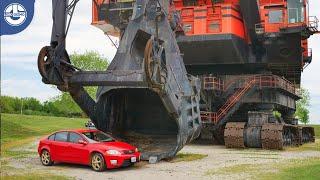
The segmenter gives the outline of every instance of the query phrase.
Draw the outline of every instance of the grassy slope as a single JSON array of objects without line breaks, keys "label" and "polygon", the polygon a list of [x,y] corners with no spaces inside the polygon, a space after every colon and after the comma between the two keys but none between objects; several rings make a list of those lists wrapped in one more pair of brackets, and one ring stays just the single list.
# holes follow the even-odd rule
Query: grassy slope
[{"label": "grassy slope", "polygon": [[57,117],[39,116],[21,115],[11,114],[1,114],[1,148],[3,153],[11,148],[16,147],[29,142],[33,140],[33,139],[37,137],[46,135],[51,133],[51,132],[63,129],[77,128],[84,127],[84,122],[85,124],[86,119],[76,118],[67,118]]},{"label": "grassy slope", "polygon": [[[65,118],[59,117],[37,116],[24,115],[6,114],[1,114],[1,157],[11,158],[26,157],[24,156],[30,154],[30,152],[21,150],[11,150],[15,148],[31,142],[37,137],[46,135],[58,130],[65,129],[72,129],[84,127],[84,123],[88,120],[79,118]],[[18,170],[8,165],[5,160],[1,160],[1,171],[3,171],[1,174],[1,179],[67,179],[71,179],[64,176],[54,175],[49,173],[43,172],[36,172],[32,173],[23,171],[20,169]],[[11,175],[5,174],[10,172]],[[18,173],[11,173],[13,172],[20,172]]]}]

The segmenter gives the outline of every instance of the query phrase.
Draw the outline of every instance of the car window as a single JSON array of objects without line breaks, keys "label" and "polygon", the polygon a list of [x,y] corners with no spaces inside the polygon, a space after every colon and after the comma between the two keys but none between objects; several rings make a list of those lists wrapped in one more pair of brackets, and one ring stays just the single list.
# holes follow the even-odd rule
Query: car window
[{"label": "car window", "polygon": [[53,134],[49,136],[48,139],[49,140],[53,141],[55,137],[55,134]]},{"label": "car window", "polygon": [[114,141],[116,140],[109,135],[100,131],[96,131],[94,132],[85,132],[81,134],[85,135],[88,139],[89,138],[92,140],[99,142],[109,142]]},{"label": "car window", "polygon": [[69,137],[69,142],[76,143],[78,143],[80,139],[84,139],[78,134],[73,132],[70,132]]},{"label": "car window", "polygon": [[67,142],[68,136],[68,132],[59,132],[57,133],[56,133],[55,137],[55,141]]},{"label": "car window", "polygon": [[93,133],[89,132],[85,132],[81,134],[85,135],[87,138],[92,139],[93,139]]}]

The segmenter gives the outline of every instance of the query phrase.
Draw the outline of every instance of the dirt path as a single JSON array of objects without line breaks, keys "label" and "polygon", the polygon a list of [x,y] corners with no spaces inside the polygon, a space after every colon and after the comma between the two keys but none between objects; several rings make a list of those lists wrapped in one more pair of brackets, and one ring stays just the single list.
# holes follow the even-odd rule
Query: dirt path
[{"label": "dirt path", "polygon": [[[125,168],[114,170],[109,170],[100,173],[92,171],[90,167],[84,166],[64,164],[57,164],[51,167],[46,167],[42,166],[37,155],[34,154],[26,158],[10,159],[8,166],[15,167],[13,168],[28,170],[28,172],[45,172],[73,177],[76,179],[138,179],[147,179],[151,180],[160,179],[172,179],[176,180],[195,179],[246,179],[251,177],[251,174],[241,173],[232,174],[228,173],[214,173],[232,166],[238,165],[244,167],[252,164],[256,165],[270,163],[286,162],[287,160],[312,157],[320,157],[320,151],[303,151],[299,152],[281,151],[272,151],[252,149],[239,150],[231,149],[225,149],[224,146],[208,145],[192,144],[192,145],[185,146],[181,152],[186,153],[190,153],[207,154],[208,156],[202,159],[188,162],[170,162],[162,161],[156,164],[149,164],[145,162],[141,162],[133,167]],[[19,148],[18,151],[22,149],[35,152],[36,150],[36,143],[32,143],[27,146]]]}]

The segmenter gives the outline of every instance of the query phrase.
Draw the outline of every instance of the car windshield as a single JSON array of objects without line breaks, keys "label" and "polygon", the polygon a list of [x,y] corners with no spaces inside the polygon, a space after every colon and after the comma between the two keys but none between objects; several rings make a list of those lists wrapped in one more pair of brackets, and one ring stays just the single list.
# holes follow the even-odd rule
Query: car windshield
[{"label": "car windshield", "polygon": [[100,142],[110,142],[115,141],[115,139],[109,135],[100,131],[96,131],[92,132],[85,132],[81,134],[85,135],[88,138],[95,141]]}]

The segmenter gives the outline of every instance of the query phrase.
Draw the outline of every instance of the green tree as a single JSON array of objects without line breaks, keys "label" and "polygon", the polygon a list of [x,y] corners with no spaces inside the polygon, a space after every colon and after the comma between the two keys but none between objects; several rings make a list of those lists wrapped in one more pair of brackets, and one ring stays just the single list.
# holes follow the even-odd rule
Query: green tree
[{"label": "green tree", "polygon": [[[90,51],[83,54],[75,53],[70,56],[73,65],[83,70],[90,71],[102,71],[106,70],[108,64],[107,59],[103,57],[98,53],[93,51]],[[58,114],[63,114],[63,116],[84,116],[84,114],[77,104],[75,103],[69,93],[64,92],[50,101],[51,103],[47,102],[46,107],[47,108],[53,108],[54,106],[54,111],[58,111],[60,113],[54,112]],[[90,96],[94,99],[96,99],[96,95],[97,87],[87,87],[84,89],[86,89]],[[51,110],[46,110],[49,111]]]},{"label": "green tree", "polygon": [[13,97],[5,96],[1,96],[0,107],[1,113],[14,113],[15,111],[14,106],[15,104],[14,99]]},{"label": "green tree", "polygon": [[[94,51],[87,51],[87,52],[83,54],[75,53],[70,56],[71,60],[72,60],[72,64],[79,68],[83,70],[90,71],[103,71],[107,69],[108,63],[107,59],[98,53]],[[94,99],[96,98],[95,96],[97,89],[97,87],[88,87],[84,88],[86,89],[90,96]]]},{"label": "green tree", "polygon": [[296,103],[296,110],[295,115],[299,120],[301,123],[305,124],[309,123],[309,111],[308,109],[310,105],[310,95],[308,91],[306,89],[302,88],[300,90],[301,99]]}]

